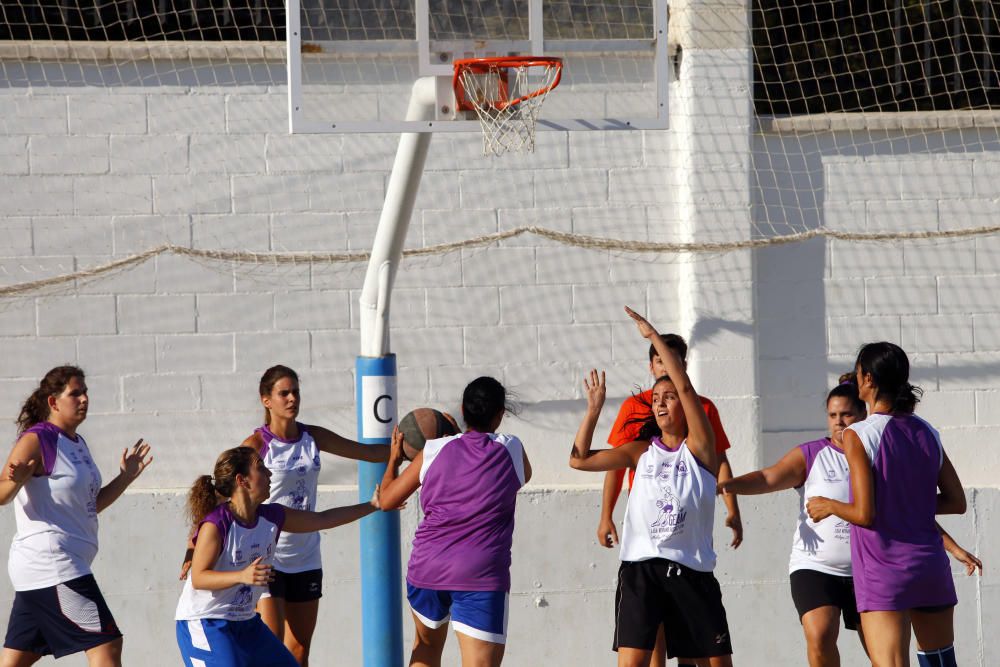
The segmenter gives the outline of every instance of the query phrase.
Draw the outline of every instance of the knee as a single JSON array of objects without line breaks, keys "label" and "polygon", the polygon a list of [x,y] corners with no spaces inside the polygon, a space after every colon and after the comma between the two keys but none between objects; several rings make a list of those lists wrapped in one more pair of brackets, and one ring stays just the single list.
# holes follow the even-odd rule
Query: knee
[{"label": "knee", "polygon": [[808,650],[814,654],[827,655],[836,650],[838,634],[837,627],[824,626],[826,627],[806,629],[805,633]]}]

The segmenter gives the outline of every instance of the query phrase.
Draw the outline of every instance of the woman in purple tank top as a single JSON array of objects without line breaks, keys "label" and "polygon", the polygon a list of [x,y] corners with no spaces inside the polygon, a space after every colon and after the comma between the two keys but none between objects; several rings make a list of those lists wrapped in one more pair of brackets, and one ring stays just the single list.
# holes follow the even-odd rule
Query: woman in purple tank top
[{"label": "woman in purple tank top", "polygon": [[807,511],[814,522],[835,515],[851,523],[851,558],[858,612],[873,665],[908,665],[911,626],[916,636],[921,667],[955,666],[953,613],[957,599],[946,552],[934,519],[937,514],[963,514],[966,510],[965,493],[956,472],[943,449],[937,431],[913,413],[922,391],[909,383],[909,362],[904,351],[890,342],[869,343],[861,348],[855,365],[859,394],[869,407],[869,418],[852,425],[844,434],[844,449],[851,477],[851,500],[845,503],[817,496],[808,500]]},{"label": "woman in purple tank top", "polygon": [[393,434],[389,463],[382,482],[380,498],[383,510],[396,509],[419,488],[423,517],[416,531],[406,576],[407,594],[415,624],[415,640],[409,666],[440,666],[449,623],[455,628],[464,665],[501,665],[506,641],[512,539],[516,493],[531,477],[531,466],[519,438],[496,432],[506,412],[510,411],[505,388],[492,377],[479,377],[465,388],[461,411],[467,427],[466,433],[429,440],[401,475],[398,471],[403,460],[402,437],[397,427]]}]

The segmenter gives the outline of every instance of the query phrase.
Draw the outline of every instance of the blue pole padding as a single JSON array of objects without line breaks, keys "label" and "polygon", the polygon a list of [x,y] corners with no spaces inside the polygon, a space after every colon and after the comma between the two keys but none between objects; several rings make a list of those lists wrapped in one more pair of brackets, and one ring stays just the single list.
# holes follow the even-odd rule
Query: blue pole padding
[{"label": "blue pole padding", "polygon": [[[364,667],[403,667],[402,618],[402,585],[399,512],[376,512],[360,520],[362,623],[362,650]],[[397,422],[396,357],[392,354],[382,357],[356,357],[356,394],[358,441],[364,444],[389,444],[393,427]],[[380,483],[386,468],[386,463],[358,462],[358,479],[360,503],[370,500],[376,484]]]}]

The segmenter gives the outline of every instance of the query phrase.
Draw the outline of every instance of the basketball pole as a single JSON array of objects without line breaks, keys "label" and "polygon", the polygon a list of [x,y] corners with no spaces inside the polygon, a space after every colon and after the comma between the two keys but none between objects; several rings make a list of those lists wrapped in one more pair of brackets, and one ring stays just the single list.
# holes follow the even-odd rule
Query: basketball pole
[{"label": "basketball pole", "polygon": [[[402,250],[423,171],[431,137],[429,133],[402,133],[398,146],[360,297],[360,353],[356,361],[356,393],[358,440],[364,444],[389,444],[398,413],[396,357],[390,352],[389,319],[391,293],[402,255]],[[360,526],[363,666],[368,667],[403,667],[402,624],[402,584],[399,512],[378,512],[362,519]],[[414,82],[406,120],[434,120],[437,102],[435,77],[421,77]],[[381,481],[386,468],[386,463],[358,462],[359,499],[363,502],[371,498],[375,485]]]}]

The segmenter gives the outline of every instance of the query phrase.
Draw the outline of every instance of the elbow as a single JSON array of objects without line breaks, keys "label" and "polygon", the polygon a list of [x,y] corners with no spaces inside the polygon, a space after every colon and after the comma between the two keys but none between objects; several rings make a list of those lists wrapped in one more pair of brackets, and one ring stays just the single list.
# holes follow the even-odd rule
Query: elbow
[{"label": "elbow", "polygon": [[967,510],[967,501],[965,495],[961,494],[954,500],[953,507],[953,514],[959,514],[957,515],[965,514]]},{"label": "elbow", "polygon": [[857,518],[856,525],[865,528],[870,528],[874,525],[874,521],[875,517],[874,511],[862,511]]}]

